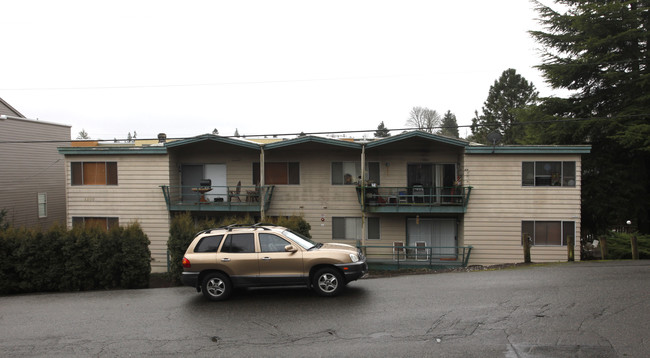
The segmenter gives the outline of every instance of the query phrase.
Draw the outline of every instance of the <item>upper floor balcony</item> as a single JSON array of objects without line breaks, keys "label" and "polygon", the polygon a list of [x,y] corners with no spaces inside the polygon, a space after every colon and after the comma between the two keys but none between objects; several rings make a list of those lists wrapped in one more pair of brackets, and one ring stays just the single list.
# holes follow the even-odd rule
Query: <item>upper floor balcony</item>
[{"label": "upper floor balcony", "polygon": [[166,203],[169,211],[204,211],[227,212],[251,212],[258,213],[264,210],[268,210],[274,189],[274,185],[256,186],[219,186],[202,185],[198,186],[161,186]]},{"label": "upper floor balcony", "polygon": [[417,186],[407,187],[363,186],[357,187],[357,195],[363,211],[375,213],[466,213],[472,186],[437,187],[426,187],[418,185]]}]

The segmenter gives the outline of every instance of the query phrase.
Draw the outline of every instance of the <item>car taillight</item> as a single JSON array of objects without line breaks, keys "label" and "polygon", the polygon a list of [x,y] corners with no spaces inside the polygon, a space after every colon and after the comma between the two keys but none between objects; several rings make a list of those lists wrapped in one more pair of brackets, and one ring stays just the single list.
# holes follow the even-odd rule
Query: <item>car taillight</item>
[{"label": "car taillight", "polygon": [[184,257],[182,261],[182,266],[185,268],[191,268],[191,264],[189,260],[188,259]]}]

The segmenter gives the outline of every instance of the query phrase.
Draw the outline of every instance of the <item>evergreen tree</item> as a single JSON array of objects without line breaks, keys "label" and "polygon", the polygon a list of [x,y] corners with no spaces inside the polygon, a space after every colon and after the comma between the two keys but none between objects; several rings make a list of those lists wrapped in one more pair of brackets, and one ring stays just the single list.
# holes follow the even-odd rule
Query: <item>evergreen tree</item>
[{"label": "evergreen tree", "polygon": [[87,132],[82,127],[82,129],[78,134],[77,139],[85,140],[90,139],[90,138]]},{"label": "evergreen tree", "polygon": [[240,135],[237,128],[236,129],[234,135],[236,137],[240,137]]},{"label": "evergreen tree", "polygon": [[[650,200],[650,99],[650,58],[647,40],[650,36],[649,2],[641,0],[621,1],[581,1],[555,0],[566,10],[557,11],[536,1],[536,7],[545,30],[530,32],[537,41],[544,46],[543,63],[539,67],[547,82],[554,87],[573,90],[568,98],[545,98],[542,108],[546,114],[555,116],[556,123],[546,126],[540,136],[541,140],[555,144],[587,143],[592,145],[591,153],[582,158],[582,215],[583,231],[601,233],[630,219],[637,222],[640,232],[650,232],[649,206]],[[561,120],[557,117],[570,118],[574,121]]]},{"label": "evergreen tree", "polygon": [[487,143],[487,135],[492,132],[496,131],[500,132],[503,137],[501,144],[516,144],[522,141],[525,133],[520,124],[521,120],[518,117],[518,111],[532,105],[536,102],[538,94],[533,84],[529,82],[522,76],[516,73],[515,69],[507,69],[502,74],[489,89],[488,97],[484,103],[482,110],[483,114],[479,115],[475,110],[475,118],[473,118],[471,128],[474,140],[483,143]]},{"label": "evergreen tree", "polygon": [[390,132],[389,131],[385,126],[383,121],[378,125],[377,129],[374,134],[374,137],[379,138],[383,138],[391,136]]},{"label": "evergreen tree", "polygon": [[212,132],[213,135],[219,135],[219,131],[215,128]]},{"label": "evergreen tree", "polygon": [[459,138],[458,124],[456,117],[452,112],[448,110],[443,117],[441,127],[439,134],[455,138]]}]

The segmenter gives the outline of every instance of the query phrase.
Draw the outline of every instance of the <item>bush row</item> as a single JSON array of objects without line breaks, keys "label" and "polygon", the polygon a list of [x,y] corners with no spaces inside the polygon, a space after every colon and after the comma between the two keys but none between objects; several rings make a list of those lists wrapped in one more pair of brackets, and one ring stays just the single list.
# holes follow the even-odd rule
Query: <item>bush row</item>
[{"label": "bush row", "polygon": [[97,228],[75,228],[69,231],[56,224],[44,232],[31,229],[9,227],[0,231],[0,293],[63,291],[122,288],[143,288],[148,287],[150,271],[151,257],[149,246],[150,241],[136,222],[126,227],[115,227],[108,231]]},{"label": "bush row", "polygon": [[621,233],[611,232],[606,237],[606,244],[607,252],[606,259],[611,259],[615,260],[628,259],[632,259],[631,242],[631,238],[633,234],[637,237],[637,246],[639,254],[639,259],[650,259],[650,235],[634,234]]},{"label": "bush row", "polygon": [[[226,217],[219,220],[215,219],[211,219],[197,220],[188,213],[183,213],[172,218],[170,229],[170,235],[168,241],[168,249],[170,256],[169,270],[173,279],[179,280],[183,270],[182,265],[182,260],[186,250],[197,233],[202,230],[235,224],[254,224],[255,222],[253,218],[249,216],[243,217]],[[292,216],[288,217],[271,217],[266,220],[268,223],[288,228],[307,237],[311,238],[310,231],[312,226],[299,216]]]}]

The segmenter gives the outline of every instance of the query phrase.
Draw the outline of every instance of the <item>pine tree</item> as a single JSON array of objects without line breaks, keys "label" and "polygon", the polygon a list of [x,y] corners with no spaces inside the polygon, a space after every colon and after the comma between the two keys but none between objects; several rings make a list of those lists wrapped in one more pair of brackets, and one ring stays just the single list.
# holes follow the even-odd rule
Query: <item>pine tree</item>
[{"label": "pine tree", "polygon": [[[558,144],[588,143],[592,146],[591,153],[582,159],[582,222],[587,231],[601,233],[630,219],[637,222],[640,232],[650,232],[650,95],[650,59],[647,40],[650,36],[649,3],[641,0],[619,1],[584,1],[555,0],[566,10],[557,11],[536,1],[536,7],[545,30],[529,32],[544,47],[543,64],[538,66],[548,83],[554,87],[573,90],[568,98],[545,98],[542,108],[547,115],[556,116],[555,123],[546,126],[539,138],[547,143]],[[584,119],[567,122],[561,118]]]},{"label": "pine tree", "polygon": [[77,139],[84,140],[90,139],[90,138],[87,132],[82,127],[82,129],[78,134]]},{"label": "pine tree", "polygon": [[458,125],[456,117],[452,112],[448,110],[443,117],[441,127],[439,134],[455,138],[459,138],[459,134]]},{"label": "pine tree", "polygon": [[374,137],[379,138],[383,138],[391,136],[390,132],[389,131],[385,126],[383,121],[378,125],[377,129],[374,134]]},{"label": "pine tree", "polygon": [[475,118],[473,118],[471,128],[474,140],[483,143],[487,143],[487,135],[495,131],[499,132],[503,137],[501,144],[518,144],[523,140],[525,133],[520,124],[521,120],[518,116],[518,110],[522,110],[536,102],[538,94],[533,84],[529,82],[522,76],[516,73],[516,69],[507,69],[502,74],[494,83],[489,90],[488,96],[483,106],[481,116],[475,110]]}]

